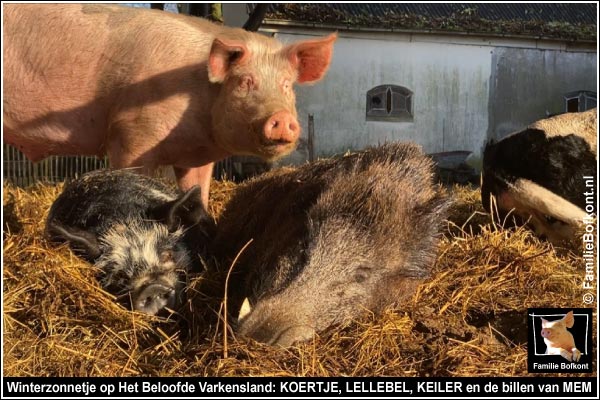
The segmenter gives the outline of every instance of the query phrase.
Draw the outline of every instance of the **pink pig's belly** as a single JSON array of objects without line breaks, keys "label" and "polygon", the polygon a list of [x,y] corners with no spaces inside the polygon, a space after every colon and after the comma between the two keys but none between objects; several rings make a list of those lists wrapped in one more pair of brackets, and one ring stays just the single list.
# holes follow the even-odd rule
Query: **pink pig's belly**
[{"label": "pink pig's belly", "polygon": [[[208,83],[200,74],[206,67],[202,62],[209,43],[189,43],[186,39],[199,36],[198,27],[177,16],[117,6],[55,4],[41,5],[11,4],[4,9],[3,141],[18,148],[33,162],[51,155],[110,155],[114,165],[155,167],[159,165],[198,166],[214,161],[206,131],[211,122],[206,103],[192,110],[192,97],[198,104],[198,96],[208,91]],[[169,32],[175,32],[183,39],[174,43]],[[198,23],[208,29],[212,24]]]},{"label": "pink pig's belly", "polygon": [[30,159],[36,161],[50,155],[102,155],[107,128],[107,111],[108,99],[99,82],[108,60],[109,31],[106,27],[107,15],[84,13],[81,6],[65,5],[36,5],[14,4],[4,9],[3,132],[4,141],[17,147]]},{"label": "pink pig's belly", "polygon": [[107,129],[105,118],[101,117],[101,110],[84,110],[76,108],[44,112],[39,111],[47,108],[40,104],[31,104],[26,99],[16,103],[14,108],[5,102],[3,136],[5,142],[14,146],[21,151],[32,161],[38,161],[51,155],[88,155],[103,156],[105,152],[105,141]]}]

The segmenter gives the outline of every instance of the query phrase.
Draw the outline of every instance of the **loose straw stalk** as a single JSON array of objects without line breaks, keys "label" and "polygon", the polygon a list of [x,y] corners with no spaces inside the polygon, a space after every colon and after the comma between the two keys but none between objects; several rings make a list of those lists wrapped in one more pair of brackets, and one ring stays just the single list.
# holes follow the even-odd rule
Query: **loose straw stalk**
[{"label": "loose straw stalk", "polygon": [[251,238],[242,248],[238,253],[234,259],[228,271],[225,282],[225,287],[223,303],[224,316],[223,319],[223,342],[224,346],[223,353],[223,358],[228,358],[228,323],[227,325],[228,315],[227,303],[228,297],[228,286],[230,275],[232,271],[240,256],[253,241]]}]

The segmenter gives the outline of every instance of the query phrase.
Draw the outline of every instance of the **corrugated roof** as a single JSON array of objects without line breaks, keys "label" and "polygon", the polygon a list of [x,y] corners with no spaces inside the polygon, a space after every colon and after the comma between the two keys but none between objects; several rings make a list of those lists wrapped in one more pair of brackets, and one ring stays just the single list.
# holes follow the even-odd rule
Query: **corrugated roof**
[{"label": "corrugated roof", "polygon": [[596,3],[455,3],[451,4],[445,3],[332,3],[307,4],[273,4],[267,18],[273,20],[285,20],[309,24],[313,23],[340,25],[347,27],[370,27],[374,28],[458,31],[519,34],[577,39],[596,40]]}]

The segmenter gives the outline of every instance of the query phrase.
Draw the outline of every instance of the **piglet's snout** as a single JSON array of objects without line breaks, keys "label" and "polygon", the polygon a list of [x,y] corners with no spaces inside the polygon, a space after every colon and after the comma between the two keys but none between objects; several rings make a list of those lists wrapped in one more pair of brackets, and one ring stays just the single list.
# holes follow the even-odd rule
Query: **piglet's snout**
[{"label": "piglet's snout", "polygon": [[300,126],[296,118],[288,111],[278,111],[271,116],[264,125],[264,135],[267,140],[275,142],[286,143],[293,143],[297,141],[301,131]]},{"label": "piglet's snout", "polygon": [[158,283],[150,284],[143,288],[136,297],[133,302],[134,306],[134,310],[152,315],[155,315],[165,308],[174,308],[176,304],[176,289],[170,286]]}]

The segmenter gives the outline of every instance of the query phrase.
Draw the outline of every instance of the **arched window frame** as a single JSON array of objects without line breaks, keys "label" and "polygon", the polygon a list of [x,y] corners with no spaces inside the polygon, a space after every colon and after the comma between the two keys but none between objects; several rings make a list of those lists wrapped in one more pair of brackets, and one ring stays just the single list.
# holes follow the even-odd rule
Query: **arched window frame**
[{"label": "arched window frame", "polygon": [[397,85],[386,84],[374,87],[367,92],[366,99],[366,121],[412,122],[414,118],[413,113],[413,92],[405,87]]}]

